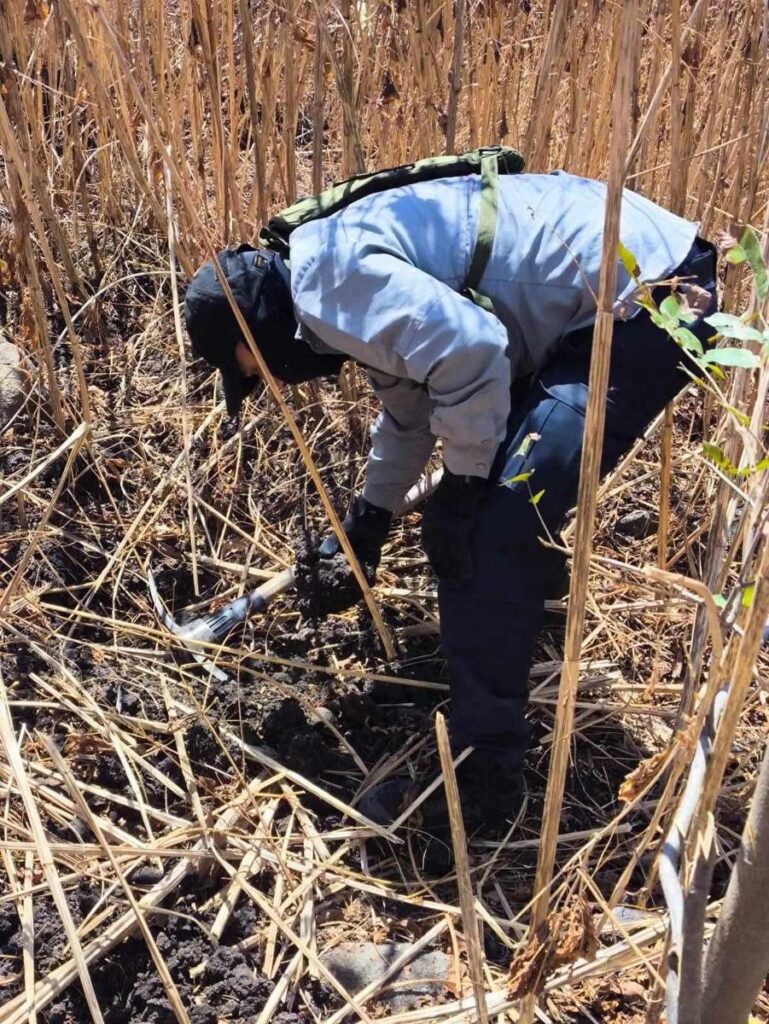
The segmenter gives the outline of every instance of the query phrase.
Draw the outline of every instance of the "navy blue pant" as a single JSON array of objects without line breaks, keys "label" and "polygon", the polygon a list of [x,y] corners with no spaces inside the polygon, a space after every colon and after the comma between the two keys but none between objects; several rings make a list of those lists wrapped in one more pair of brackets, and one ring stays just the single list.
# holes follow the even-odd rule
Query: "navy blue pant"
[{"label": "navy blue pant", "polygon": [[[567,334],[551,361],[514,402],[506,438],[498,452],[491,478],[499,485],[490,488],[474,538],[474,576],[469,582],[439,584],[442,647],[448,663],[451,688],[451,736],[456,750],[471,745],[497,755],[508,770],[519,769],[531,736],[525,715],[534,646],[543,621],[544,603],[564,568],[561,555],[541,545],[539,538],[545,535],[537,511],[556,537],[567,513],[576,503],[587,397],[593,326]],[[685,358],[680,348],[642,312],[631,320],[614,324],[601,473],[612,470],[651,421],[692,379],[680,368]],[[693,277],[711,292],[712,302],[704,316],[715,311],[715,262],[713,248],[699,239],[677,273]],[[701,320],[689,327],[703,341],[714,332]],[[504,481],[533,469],[529,480],[506,485]],[[525,439],[532,434],[540,436],[521,454]],[[529,498],[543,490],[536,510]],[[667,293],[659,288],[658,301]]]}]

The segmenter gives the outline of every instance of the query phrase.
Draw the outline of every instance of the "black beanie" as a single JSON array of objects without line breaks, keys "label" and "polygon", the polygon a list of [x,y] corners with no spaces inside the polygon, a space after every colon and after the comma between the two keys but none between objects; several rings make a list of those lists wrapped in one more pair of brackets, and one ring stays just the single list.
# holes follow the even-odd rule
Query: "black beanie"
[{"label": "black beanie", "polygon": [[[252,333],[255,342],[270,371],[280,380],[292,384],[338,374],[347,357],[342,354],[322,354],[314,352],[306,342],[296,336],[297,324],[290,292],[290,274],[284,260],[273,251],[244,244],[234,249],[224,249],[216,255],[235,299]],[[239,371],[235,357],[235,348],[243,336],[215,272],[213,261],[207,261],[197,272],[187,288],[184,303],[184,314],[194,353],[221,370],[228,414],[236,415],[245,397],[255,386],[257,377],[244,377]]]}]

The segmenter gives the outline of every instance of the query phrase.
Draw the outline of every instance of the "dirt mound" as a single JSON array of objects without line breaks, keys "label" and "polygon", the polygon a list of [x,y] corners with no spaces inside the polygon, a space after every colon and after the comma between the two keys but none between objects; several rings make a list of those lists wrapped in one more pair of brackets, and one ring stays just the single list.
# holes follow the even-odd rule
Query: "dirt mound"
[{"label": "dirt mound", "polygon": [[[254,959],[251,955],[226,946],[215,947],[191,925],[192,934],[183,939],[176,933],[163,932],[157,937],[158,949],[164,957],[184,1003],[188,1007],[192,1024],[215,1024],[223,1016],[234,1024],[250,1021],[261,1012],[273,988],[273,983],[257,972]],[[138,1024],[170,1024],[175,1018],[161,982],[154,968],[137,974],[136,983],[128,997],[126,1010],[130,1015],[127,1019]],[[202,965],[203,969],[196,984],[190,981],[191,972]]]},{"label": "dirt mound", "polygon": [[[297,545],[297,561],[296,584],[297,607],[303,617],[314,620],[347,610],[362,599],[360,588],[343,552],[339,552],[331,558],[319,558],[317,545],[306,539]],[[375,581],[375,570],[373,566],[360,563],[370,585]]]}]

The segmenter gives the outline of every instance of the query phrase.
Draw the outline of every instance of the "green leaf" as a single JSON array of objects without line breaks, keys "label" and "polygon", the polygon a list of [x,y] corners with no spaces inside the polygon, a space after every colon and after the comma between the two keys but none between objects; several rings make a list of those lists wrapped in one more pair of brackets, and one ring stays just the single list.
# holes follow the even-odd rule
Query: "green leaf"
[{"label": "green leaf", "polygon": [[760,301],[764,301],[769,294],[769,277],[763,258],[758,238],[752,228],[747,227],[742,234],[740,241],[740,246],[744,251],[753,273],[757,295]]},{"label": "green leaf", "polygon": [[738,472],[734,465],[728,458],[720,447],[714,444],[704,442],[702,448],[704,456],[718,468],[732,477]]},{"label": "green leaf", "polygon": [[716,364],[722,366],[727,366],[752,369],[757,367],[760,363],[759,357],[749,350],[741,348],[718,348],[706,352],[700,361],[707,365]]},{"label": "green leaf", "polygon": [[714,444],[707,442],[703,442],[702,449],[705,456],[717,465],[721,466],[725,460],[725,456],[722,448]]},{"label": "green leaf", "polygon": [[747,260],[747,254],[742,246],[742,245],[737,244],[733,248],[729,249],[725,256],[726,261],[735,265],[743,263]]},{"label": "green leaf", "polygon": [[742,467],[737,471],[737,475],[743,478],[748,477],[756,473],[762,472],[769,468],[769,458],[764,458],[752,466]]},{"label": "green leaf", "polygon": [[761,332],[751,326],[744,324],[738,324],[728,331],[722,331],[722,336],[741,341],[751,341],[760,343],[764,343],[764,338]]},{"label": "green leaf", "polygon": [[726,599],[723,594],[712,595],[714,603],[719,609],[723,609],[726,604]]},{"label": "green leaf", "polygon": [[[656,309],[649,308],[649,314],[650,318],[654,324],[663,330],[667,331],[671,322],[669,318],[665,317]],[[673,322],[671,327],[675,328],[677,326],[677,322]]]},{"label": "green leaf", "polygon": [[760,331],[744,323],[740,318],[728,313],[716,313],[706,319],[706,323],[715,328],[718,333],[725,337],[732,338],[743,341],[751,341],[764,342],[764,336]]},{"label": "green leaf", "polygon": [[681,308],[675,296],[676,295],[670,294],[660,303],[660,311],[664,317],[674,320],[678,322],[680,318]]},{"label": "green leaf", "polygon": [[525,471],[503,481],[505,485],[509,485],[520,482],[526,481],[534,474],[534,469]]},{"label": "green leaf", "polygon": [[543,489],[531,496],[530,500],[529,498],[530,503],[536,506],[540,501],[546,490]]},{"label": "green leaf", "polygon": [[619,240],[618,245],[618,252],[619,258],[626,272],[631,278],[636,279],[640,278],[641,272],[636,259],[634,255]]},{"label": "green leaf", "polygon": [[745,426],[749,426],[751,421],[749,416],[738,408],[726,403],[722,407],[733,416],[740,425]]},{"label": "green leaf", "polygon": [[705,322],[716,329],[720,333],[736,324],[741,324],[741,319],[733,314],[723,312],[717,312],[705,318]]},{"label": "green leaf", "polygon": [[701,342],[687,327],[678,327],[673,333],[673,337],[684,350],[695,352],[698,356],[702,356],[704,350]]},{"label": "green leaf", "polygon": [[755,593],[755,584],[748,584],[743,590],[741,598],[741,603],[743,608],[748,608],[752,605]]}]

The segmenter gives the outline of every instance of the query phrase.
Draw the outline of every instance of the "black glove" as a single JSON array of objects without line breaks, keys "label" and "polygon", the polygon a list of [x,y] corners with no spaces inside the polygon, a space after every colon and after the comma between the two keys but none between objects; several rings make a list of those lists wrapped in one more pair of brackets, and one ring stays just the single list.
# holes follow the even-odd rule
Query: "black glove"
[{"label": "black glove", "polygon": [[[365,497],[358,495],[353,500],[348,514],[342,522],[342,526],[358,559],[370,573],[375,572],[380,560],[382,547],[389,531],[393,513],[389,510],[377,506],[368,501]],[[324,539],[317,551],[321,559],[331,559],[342,549],[336,536],[332,534]]]},{"label": "black glove", "polygon": [[472,476],[457,476],[444,468],[443,477],[425,507],[422,520],[422,541],[425,552],[438,578],[448,582],[458,582],[470,579],[473,574],[472,543],[482,502],[489,488],[488,480]]}]

